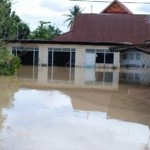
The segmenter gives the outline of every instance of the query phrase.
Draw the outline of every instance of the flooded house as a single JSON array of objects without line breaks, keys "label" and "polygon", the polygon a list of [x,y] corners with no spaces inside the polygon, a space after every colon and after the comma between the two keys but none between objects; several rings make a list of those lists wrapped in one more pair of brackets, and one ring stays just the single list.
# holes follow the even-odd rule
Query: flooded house
[{"label": "flooded house", "polygon": [[[0,150],[93,150],[113,150],[146,150],[150,149],[150,68],[148,68],[150,64],[150,49],[149,51],[150,25],[147,23],[148,15],[135,15],[122,4],[116,0],[99,14],[79,14],[77,17],[73,27],[70,31],[59,36],[51,40],[13,40],[8,43],[9,50],[14,54],[19,56],[22,62],[22,67],[18,70],[14,76],[0,76]],[[138,68],[119,68],[122,66],[138,66]],[[111,69],[116,67],[121,69]]]},{"label": "flooded house", "polygon": [[149,17],[148,15],[142,15],[134,14],[124,5],[120,1],[115,0],[99,14],[78,14],[75,21],[73,26],[70,31],[59,36],[51,40],[20,40],[22,41],[15,40],[11,41],[8,46],[11,51],[15,54],[20,56],[23,65],[35,65],[58,66],[66,66],[89,67],[101,67],[118,68],[121,66],[129,66],[150,67],[150,57],[149,44],[145,44],[144,42],[150,39],[150,24],[148,23]]}]

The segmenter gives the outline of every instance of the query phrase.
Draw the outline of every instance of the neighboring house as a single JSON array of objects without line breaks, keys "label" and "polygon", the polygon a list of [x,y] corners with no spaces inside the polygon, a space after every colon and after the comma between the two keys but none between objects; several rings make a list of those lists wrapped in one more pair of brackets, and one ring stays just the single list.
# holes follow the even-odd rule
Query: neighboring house
[{"label": "neighboring house", "polygon": [[[122,4],[116,0],[115,0],[105,9],[99,14],[81,14],[77,15],[75,22],[71,31],[57,37],[50,41],[38,40],[31,40],[13,41],[9,44],[9,48],[12,49],[13,53],[19,54],[25,46],[25,52],[29,51],[26,55],[22,55],[22,59],[25,64],[39,64],[57,66],[73,65],[77,66],[86,67],[113,67],[128,66],[132,65],[135,66],[144,66],[144,67],[149,65],[150,57],[143,49],[139,45],[145,41],[150,39],[150,25],[147,21],[149,16],[145,15],[135,15]],[[134,48],[133,45],[138,45]],[[115,49],[119,47],[121,49]],[[24,47],[20,47],[23,45]]]},{"label": "neighboring house", "polygon": [[145,53],[134,50],[133,50],[129,52],[128,51],[122,54],[121,53],[120,61],[122,66],[130,67],[131,66],[136,67],[134,66],[139,67],[150,67],[150,55],[146,54]]}]

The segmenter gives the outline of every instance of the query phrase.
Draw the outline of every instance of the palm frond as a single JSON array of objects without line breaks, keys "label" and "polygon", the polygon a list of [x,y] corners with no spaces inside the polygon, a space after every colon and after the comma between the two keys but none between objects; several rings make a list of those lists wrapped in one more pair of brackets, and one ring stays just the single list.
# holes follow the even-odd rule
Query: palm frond
[{"label": "palm frond", "polygon": [[65,20],[64,23],[69,22],[68,25],[69,28],[74,22],[77,15],[77,14],[82,13],[83,9],[80,8],[79,5],[75,5],[72,9],[69,9],[69,14],[63,15],[69,18]]}]

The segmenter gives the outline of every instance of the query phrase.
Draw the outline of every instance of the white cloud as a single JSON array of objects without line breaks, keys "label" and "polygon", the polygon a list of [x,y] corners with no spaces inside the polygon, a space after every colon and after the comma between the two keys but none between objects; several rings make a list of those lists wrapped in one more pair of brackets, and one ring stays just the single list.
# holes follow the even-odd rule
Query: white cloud
[{"label": "white cloud", "polygon": [[27,23],[28,23],[31,28],[31,29],[35,29],[40,21],[50,21],[57,27],[64,31],[67,31],[66,25],[64,23],[65,18],[63,15],[67,13],[67,11],[70,7],[68,3],[64,3],[64,0],[60,0],[56,1],[38,0],[32,2],[32,3],[28,0],[18,0],[13,6],[13,10],[19,15],[21,19]]},{"label": "white cloud", "polygon": [[150,14],[150,4],[143,4],[145,5],[140,5],[137,9],[138,12],[144,14],[142,13],[146,14]]},{"label": "white cloud", "polygon": [[[39,21],[51,21],[53,25],[54,25],[60,29],[65,32],[68,30],[67,25],[68,24],[64,24],[64,22],[66,19],[66,17],[64,15],[69,13],[69,9],[71,9],[74,5],[78,5],[82,8],[84,9],[84,13],[93,13],[99,13],[110,4],[108,3],[88,2],[84,2],[80,1],[78,2],[66,0],[49,0],[51,1],[45,0],[38,0],[34,1],[28,0],[17,0],[13,6],[13,10],[15,11],[17,15],[19,15],[21,19],[27,23],[32,28],[30,29],[35,29],[39,23]],[[134,13],[146,13],[150,12],[149,7],[150,5],[129,4],[128,4],[124,4]],[[119,0],[122,1],[128,1],[126,0]],[[140,0],[136,2],[140,2],[142,0]]]},{"label": "white cloud", "polygon": [[66,7],[67,8],[69,9],[69,5],[70,7],[69,3],[66,3],[62,0],[52,1],[42,0],[40,4],[41,6],[41,7],[45,8],[58,12],[58,11],[61,12],[66,11]]}]

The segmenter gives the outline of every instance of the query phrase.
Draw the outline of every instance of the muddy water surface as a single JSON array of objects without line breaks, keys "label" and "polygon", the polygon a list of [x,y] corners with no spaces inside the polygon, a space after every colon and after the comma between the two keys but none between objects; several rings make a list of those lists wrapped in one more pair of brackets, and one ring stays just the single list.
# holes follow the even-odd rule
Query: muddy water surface
[{"label": "muddy water surface", "polygon": [[146,150],[150,148],[149,140],[150,136],[149,125],[150,127],[150,103],[149,70],[117,70],[85,69],[79,68],[75,69],[63,68],[57,68],[37,67],[33,68],[23,66],[15,77],[0,77],[0,150],[71,150],[100,150],[98,149],[107,150],[128,150]]}]

